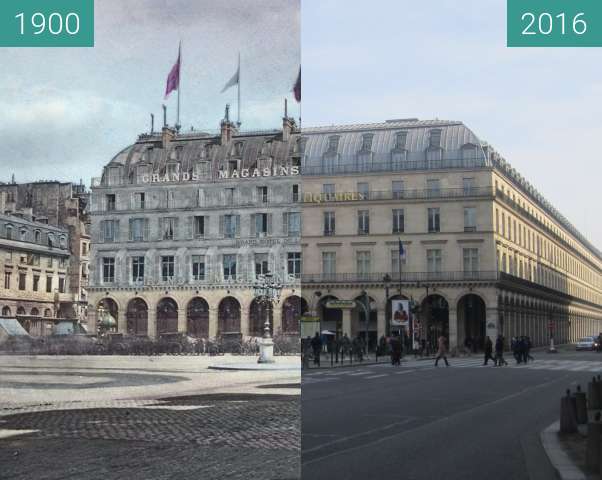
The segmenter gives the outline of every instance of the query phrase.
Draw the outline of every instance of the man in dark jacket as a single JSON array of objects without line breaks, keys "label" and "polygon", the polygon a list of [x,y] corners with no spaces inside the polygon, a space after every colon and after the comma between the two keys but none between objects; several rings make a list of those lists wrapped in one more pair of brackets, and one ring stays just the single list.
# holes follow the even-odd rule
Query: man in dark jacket
[{"label": "man in dark jacket", "polygon": [[390,340],[391,354],[391,361],[392,365],[400,365],[401,358],[402,352],[402,343],[400,338],[395,332]]},{"label": "man in dark jacket", "polygon": [[504,341],[502,335],[498,335],[496,340],[495,347],[495,362],[496,366],[508,365],[507,361],[505,360],[503,355],[504,349]]},{"label": "man in dark jacket", "polygon": [[313,351],[314,359],[314,364],[316,364],[319,368],[320,364],[320,356],[322,348],[322,341],[318,332],[316,332],[316,333],[312,340],[311,341],[311,346]]},{"label": "man in dark jacket", "polygon": [[493,344],[489,336],[486,336],[486,338],[484,344],[484,364],[482,365],[488,365],[488,361],[491,359],[494,363],[495,364],[496,362],[492,355],[493,349]]}]

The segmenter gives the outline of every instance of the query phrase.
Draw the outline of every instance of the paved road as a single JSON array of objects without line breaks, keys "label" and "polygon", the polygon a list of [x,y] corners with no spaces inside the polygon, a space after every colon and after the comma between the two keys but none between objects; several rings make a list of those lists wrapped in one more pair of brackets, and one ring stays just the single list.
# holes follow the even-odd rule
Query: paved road
[{"label": "paved road", "polygon": [[585,385],[594,373],[602,373],[602,356],[589,352],[584,353],[565,352],[555,355],[539,354],[537,360],[529,365],[502,367],[483,367],[481,358],[451,359],[452,366],[435,368],[431,361],[409,361],[401,367],[379,365],[303,373],[302,429],[302,478],[310,480],[333,479],[402,478],[406,480],[430,480],[441,477],[447,480],[482,478],[493,480],[550,480],[555,475],[539,442],[539,432],[558,418],[559,398],[566,388],[578,383]]},{"label": "paved road", "polygon": [[[36,357],[1,357],[0,365],[0,478],[9,480],[137,480],[187,478],[220,479],[299,479],[300,473],[300,374],[294,371],[236,372],[206,369],[215,360],[204,357]],[[240,362],[242,357],[220,357],[219,362]],[[298,364],[298,359],[281,359]]]}]

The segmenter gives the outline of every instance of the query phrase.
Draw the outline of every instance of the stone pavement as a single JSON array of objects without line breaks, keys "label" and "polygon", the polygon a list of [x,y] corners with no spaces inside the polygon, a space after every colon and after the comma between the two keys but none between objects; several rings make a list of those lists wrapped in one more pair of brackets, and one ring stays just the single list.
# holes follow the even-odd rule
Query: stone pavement
[{"label": "stone pavement", "polygon": [[[0,362],[0,461],[3,479],[82,479],[86,480],[199,478],[284,479],[299,478],[300,440],[300,372],[226,372],[207,369],[212,362],[241,361],[241,357],[104,357],[2,357]],[[285,358],[278,361],[298,363],[298,358]]]}]

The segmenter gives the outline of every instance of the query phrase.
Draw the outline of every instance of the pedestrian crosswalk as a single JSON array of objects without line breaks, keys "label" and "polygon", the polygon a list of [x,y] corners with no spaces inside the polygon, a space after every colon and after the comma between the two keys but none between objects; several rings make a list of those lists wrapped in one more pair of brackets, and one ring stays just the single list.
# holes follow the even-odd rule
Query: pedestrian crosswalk
[{"label": "pedestrian crosswalk", "polygon": [[[401,367],[395,366],[385,363],[374,365],[359,366],[354,368],[341,368],[304,371],[302,375],[302,383],[307,384],[333,382],[347,378],[353,378],[359,381],[370,381],[390,376],[390,377],[439,368],[445,368],[445,364],[440,361],[438,367],[434,367],[434,361],[426,360],[409,360],[404,362]],[[527,364],[516,364],[513,358],[507,358],[508,365],[496,368],[499,370],[514,370],[518,369],[579,372],[602,373],[602,361],[585,361],[562,359],[538,359]],[[479,357],[465,357],[461,358],[449,358],[450,366],[454,368],[495,368],[491,362],[487,366],[483,366],[483,359]]]}]

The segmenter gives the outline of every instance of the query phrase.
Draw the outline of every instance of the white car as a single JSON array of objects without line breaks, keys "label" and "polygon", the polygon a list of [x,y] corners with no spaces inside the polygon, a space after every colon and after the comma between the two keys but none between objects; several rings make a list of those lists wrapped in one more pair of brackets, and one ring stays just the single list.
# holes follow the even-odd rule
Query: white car
[{"label": "white car", "polygon": [[576,350],[590,350],[590,351],[598,348],[598,344],[597,337],[588,336],[580,339],[576,344]]}]

